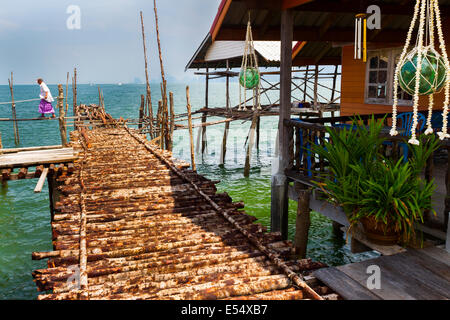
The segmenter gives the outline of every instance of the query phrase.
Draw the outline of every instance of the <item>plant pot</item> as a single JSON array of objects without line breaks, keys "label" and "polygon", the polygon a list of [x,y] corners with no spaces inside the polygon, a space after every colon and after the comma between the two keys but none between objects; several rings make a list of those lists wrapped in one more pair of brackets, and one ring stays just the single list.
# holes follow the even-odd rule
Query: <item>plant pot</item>
[{"label": "plant pot", "polygon": [[375,244],[384,245],[392,245],[397,244],[400,238],[400,233],[394,229],[394,227],[390,224],[388,219],[388,224],[386,224],[382,221],[377,220],[373,217],[366,217],[361,219],[361,222],[364,228],[365,236],[366,234],[367,239]]}]

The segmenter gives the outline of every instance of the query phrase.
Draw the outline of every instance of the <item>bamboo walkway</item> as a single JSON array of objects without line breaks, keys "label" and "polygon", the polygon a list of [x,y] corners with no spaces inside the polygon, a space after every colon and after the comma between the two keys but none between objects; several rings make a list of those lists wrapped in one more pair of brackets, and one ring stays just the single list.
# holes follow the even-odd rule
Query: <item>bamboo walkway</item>
[{"label": "bamboo walkway", "polygon": [[79,160],[75,162],[73,175],[60,175],[57,180],[59,199],[55,204],[52,222],[53,252],[33,252],[33,259],[48,259],[48,268],[33,271],[33,276],[38,289],[47,293],[39,295],[38,299],[285,299],[337,299],[336,295],[308,274],[324,266],[309,259],[293,260],[292,243],[281,240],[279,233],[267,233],[264,227],[253,222],[257,219],[242,211],[243,203],[233,203],[229,195],[217,193],[215,183],[188,169],[188,164],[173,162],[170,152],[159,150],[134,130],[116,126],[71,132],[71,146],[79,152]]}]

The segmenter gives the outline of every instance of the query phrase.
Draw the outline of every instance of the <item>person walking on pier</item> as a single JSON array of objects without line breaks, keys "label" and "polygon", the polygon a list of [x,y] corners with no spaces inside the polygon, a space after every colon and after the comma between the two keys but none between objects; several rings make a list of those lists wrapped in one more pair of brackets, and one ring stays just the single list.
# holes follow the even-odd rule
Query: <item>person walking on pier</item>
[{"label": "person walking on pier", "polygon": [[48,87],[40,77],[37,81],[37,82],[40,86],[40,99],[41,97],[39,108],[39,113],[41,113],[41,117],[45,117],[45,114],[50,113],[52,114],[52,118],[55,118],[55,112],[51,102],[55,101],[54,100]]}]

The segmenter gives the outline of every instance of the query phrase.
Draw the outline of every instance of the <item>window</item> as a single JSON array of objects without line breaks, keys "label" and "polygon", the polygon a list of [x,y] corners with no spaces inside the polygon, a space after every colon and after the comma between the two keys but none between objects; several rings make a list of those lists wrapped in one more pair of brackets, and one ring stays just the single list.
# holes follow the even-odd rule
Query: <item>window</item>
[{"label": "window", "polygon": [[[393,50],[385,50],[373,51],[369,54],[368,58],[366,74],[366,83],[365,102],[373,104],[393,104],[393,81],[396,65],[399,59],[401,51],[398,48]],[[399,105],[411,105],[412,97],[399,87],[398,94],[398,101]]]}]

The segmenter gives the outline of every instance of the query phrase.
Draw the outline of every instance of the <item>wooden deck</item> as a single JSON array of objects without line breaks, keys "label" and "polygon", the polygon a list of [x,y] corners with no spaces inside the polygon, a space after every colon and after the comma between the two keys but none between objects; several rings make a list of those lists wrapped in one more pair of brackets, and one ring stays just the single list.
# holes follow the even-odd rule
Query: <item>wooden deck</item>
[{"label": "wooden deck", "polygon": [[298,260],[292,257],[292,243],[282,240],[279,233],[267,233],[264,227],[254,223],[256,219],[242,211],[243,203],[233,203],[229,195],[216,193],[215,183],[187,169],[187,163],[174,163],[169,152],[159,150],[134,131],[119,127],[94,129],[81,134],[77,131],[71,133],[72,146],[80,153],[80,160],[76,161],[73,174],[60,176],[55,183],[59,194],[55,197],[52,230],[54,251],[48,252],[33,252],[33,259],[48,259],[48,268],[34,271],[33,276],[39,290],[50,290],[50,293],[40,295],[38,299],[301,299],[338,298],[330,290],[312,278],[303,278],[313,270],[324,266],[308,259]]},{"label": "wooden deck", "polygon": [[[418,250],[409,248],[406,252],[394,255],[381,257],[343,266],[321,269],[314,272],[316,277],[345,299],[356,300],[421,300],[450,299],[450,254],[444,250],[437,247],[430,247]],[[369,290],[367,286],[367,281],[371,273],[367,273],[367,268],[372,265],[379,266],[381,273],[381,288]]]}]

